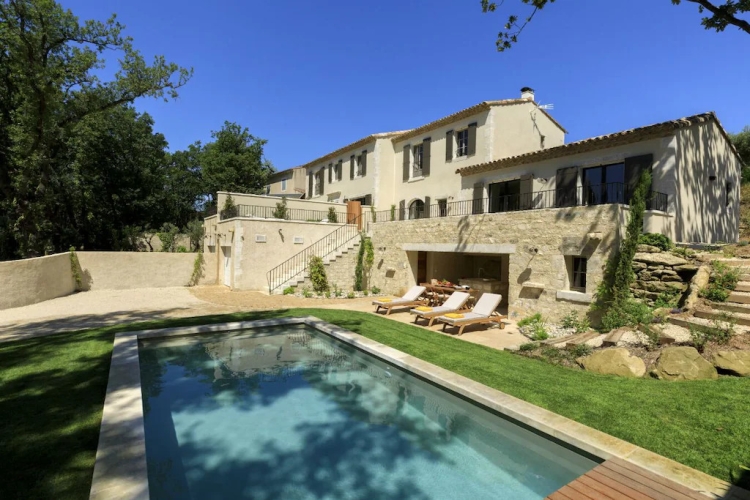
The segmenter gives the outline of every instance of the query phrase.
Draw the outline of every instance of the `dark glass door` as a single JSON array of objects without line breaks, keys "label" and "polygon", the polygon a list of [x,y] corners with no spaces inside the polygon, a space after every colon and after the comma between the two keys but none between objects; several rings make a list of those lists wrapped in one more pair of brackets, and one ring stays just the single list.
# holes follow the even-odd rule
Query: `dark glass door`
[{"label": "dark glass door", "polygon": [[489,184],[489,196],[490,200],[489,207],[489,212],[493,213],[497,212],[516,211],[520,209],[520,202],[521,184],[520,180],[513,180],[504,182]]}]

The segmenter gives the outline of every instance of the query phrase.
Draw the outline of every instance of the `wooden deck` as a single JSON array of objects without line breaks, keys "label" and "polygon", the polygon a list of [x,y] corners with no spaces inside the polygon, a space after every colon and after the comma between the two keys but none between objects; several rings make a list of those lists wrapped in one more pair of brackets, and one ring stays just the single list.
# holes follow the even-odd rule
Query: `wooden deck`
[{"label": "wooden deck", "polygon": [[[709,497],[623,460],[614,458],[604,462],[547,497],[547,500],[711,500]],[[741,500],[746,497],[729,493],[726,500]]]}]

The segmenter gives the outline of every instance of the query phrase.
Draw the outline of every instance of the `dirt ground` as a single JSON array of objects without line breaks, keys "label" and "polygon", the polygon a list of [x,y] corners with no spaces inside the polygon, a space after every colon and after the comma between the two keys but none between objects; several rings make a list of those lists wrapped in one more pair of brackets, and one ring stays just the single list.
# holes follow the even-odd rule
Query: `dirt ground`
[{"label": "dirt ground", "polygon": [[[88,291],[27,306],[0,311],[0,342],[123,323],[182,317],[209,315],[245,311],[296,308],[331,308],[373,313],[372,298],[349,299],[345,298],[323,299],[278,295],[269,296],[260,292],[244,291],[232,291],[222,286],[203,286],[205,287]],[[467,328],[460,339],[498,349],[527,343],[528,339],[519,333],[515,323],[507,321],[504,329],[480,326]],[[387,318],[404,323],[412,323],[414,317],[405,309],[391,314]],[[440,333],[442,327],[435,325],[429,329]]]}]

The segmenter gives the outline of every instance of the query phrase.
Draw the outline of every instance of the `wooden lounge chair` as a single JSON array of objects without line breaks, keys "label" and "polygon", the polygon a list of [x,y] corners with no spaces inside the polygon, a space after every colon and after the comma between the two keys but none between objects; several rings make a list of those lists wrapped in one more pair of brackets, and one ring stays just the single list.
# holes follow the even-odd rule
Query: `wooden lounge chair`
[{"label": "wooden lounge chair", "polygon": [[389,315],[393,308],[412,307],[425,304],[425,300],[420,298],[425,293],[425,287],[421,286],[413,286],[402,298],[373,300],[372,304],[377,306],[376,313],[382,308],[386,310],[386,315]]},{"label": "wooden lounge chair", "polygon": [[436,318],[445,314],[457,312],[462,309],[470,297],[470,293],[460,292],[453,292],[441,306],[431,307],[422,306],[411,310],[410,313],[415,315],[414,321],[416,324],[419,318],[429,319],[428,326],[432,326],[432,325]]},{"label": "wooden lounge chair", "polygon": [[465,327],[471,325],[493,323],[499,323],[501,329],[505,327],[501,320],[507,317],[499,314],[495,311],[499,304],[502,298],[499,294],[484,293],[470,312],[462,313],[451,313],[437,317],[437,321],[443,323],[443,332],[447,325],[459,328],[458,335],[462,335]]}]

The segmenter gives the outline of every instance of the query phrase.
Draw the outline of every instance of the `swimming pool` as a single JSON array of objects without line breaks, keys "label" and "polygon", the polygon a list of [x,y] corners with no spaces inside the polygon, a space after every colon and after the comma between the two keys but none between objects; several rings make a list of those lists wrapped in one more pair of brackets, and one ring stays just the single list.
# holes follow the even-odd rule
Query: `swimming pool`
[{"label": "swimming pool", "polygon": [[240,331],[139,340],[139,354],[149,496],[155,500],[168,498],[339,499],[398,498],[417,499],[541,499],[597,465],[592,459],[340,341],[303,323]]}]

